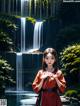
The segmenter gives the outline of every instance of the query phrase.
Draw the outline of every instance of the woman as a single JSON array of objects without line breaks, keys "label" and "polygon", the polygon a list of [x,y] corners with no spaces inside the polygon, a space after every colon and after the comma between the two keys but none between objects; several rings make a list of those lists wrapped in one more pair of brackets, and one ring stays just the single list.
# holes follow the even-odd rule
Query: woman
[{"label": "woman", "polygon": [[48,48],[44,51],[43,56],[43,60],[42,69],[38,71],[37,76],[36,74],[35,80],[34,80],[32,85],[33,89],[36,93],[39,93],[41,90],[41,106],[62,106],[61,100],[60,99],[59,92],[62,93],[64,93],[66,86],[66,82],[64,77],[61,71],[61,69],[60,71],[57,67],[57,54],[55,50],[56,49],[50,48]]}]

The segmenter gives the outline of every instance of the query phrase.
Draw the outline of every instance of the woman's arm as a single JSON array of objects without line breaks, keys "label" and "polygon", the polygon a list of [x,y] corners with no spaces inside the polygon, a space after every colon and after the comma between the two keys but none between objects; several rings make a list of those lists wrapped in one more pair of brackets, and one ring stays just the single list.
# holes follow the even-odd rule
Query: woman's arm
[{"label": "woman's arm", "polygon": [[57,74],[53,75],[54,79],[55,79],[60,91],[63,93],[65,90],[66,86],[66,82],[64,77],[61,71],[59,70]]},{"label": "woman's arm", "polygon": [[41,83],[40,77],[41,71],[38,71],[38,72],[32,84],[32,87],[35,92],[38,93],[40,89],[39,87],[40,81]]},{"label": "woman's arm", "polygon": [[35,80],[34,80],[32,85],[33,89],[36,93],[38,93],[42,87],[43,83],[49,75],[42,71],[39,71],[35,78]]},{"label": "woman's arm", "polygon": [[38,85],[37,86],[39,91],[41,89],[44,81],[44,79],[42,79]]}]

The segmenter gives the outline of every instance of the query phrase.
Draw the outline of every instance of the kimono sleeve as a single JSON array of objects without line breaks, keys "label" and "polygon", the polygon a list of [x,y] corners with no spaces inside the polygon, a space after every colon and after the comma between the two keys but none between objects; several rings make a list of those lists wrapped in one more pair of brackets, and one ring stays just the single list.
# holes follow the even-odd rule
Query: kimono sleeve
[{"label": "kimono sleeve", "polygon": [[38,93],[39,92],[38,85],[39,84],[41,80],[40,79],[40,75],[41,75],[39,70],[32,84],[32,89],[33,87],[34,92]]},{"label": "kimono sleeve", "polygon": [[60,93],[64,93],[66,88],[66,81],[64,76],[61,71],[61,74],[58,79],[59,79],[59,80],[61,83],[61,87],[59,87],[59,89]]}]

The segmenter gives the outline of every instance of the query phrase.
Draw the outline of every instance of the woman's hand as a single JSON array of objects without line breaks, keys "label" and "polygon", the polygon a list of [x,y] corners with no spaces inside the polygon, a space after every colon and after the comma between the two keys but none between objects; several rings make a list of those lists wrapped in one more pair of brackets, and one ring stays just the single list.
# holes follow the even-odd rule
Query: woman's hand
[{"label": "woman's hand", "polygon": [[42,79],[46,79],[47,77],[51,77],[52,75],[52,73],[50,72],[44,72],[42,76],[41,77]]}]

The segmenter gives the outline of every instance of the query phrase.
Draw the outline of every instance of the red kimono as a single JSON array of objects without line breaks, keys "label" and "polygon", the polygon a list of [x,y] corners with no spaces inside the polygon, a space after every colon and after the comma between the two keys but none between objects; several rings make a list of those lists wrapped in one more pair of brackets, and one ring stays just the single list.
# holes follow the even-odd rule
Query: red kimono
[{"label": "red kimono", "polygon": [[[62,105],[59,94],[58,93],[53,91],[54,92],[50,92],[46,91],[47,92],[42,92],[41,101],[41,106],[62,106]],[[42,88],[44,89],[48,89],[57,88],[57,91],[61,91],[59,92],[64,93],[66,86],[66,82],[63,75],[60,70],[57,70],[57,72],[53,74],[57,75],[57,76],[59,80],[64,86],[58,87],[56,80],[51,77],[50,77],[43,83]],[[45,74],[47,73],[42,70],[38,71],[38,72],[34,81],[33,82],[32,86],[34,91],[37,93],[39,93],[38,85],[42,79],[41,75],[42,76],[45,72]],[[59,74],[60,73],[62,74]]]}]

